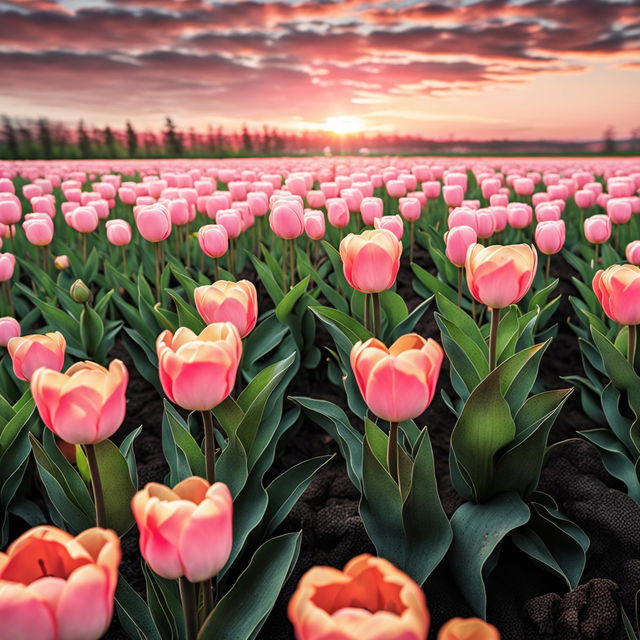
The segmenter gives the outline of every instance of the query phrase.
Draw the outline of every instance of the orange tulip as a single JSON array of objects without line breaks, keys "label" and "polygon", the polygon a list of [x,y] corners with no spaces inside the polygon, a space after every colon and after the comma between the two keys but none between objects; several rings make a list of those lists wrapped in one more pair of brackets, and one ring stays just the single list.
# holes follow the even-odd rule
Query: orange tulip
[{"label": "orange tulip", "polygon": [[595,274],[592,285],[594,292],[607,316],[616,322],[626,325],[635,325],[640,324],[640,268],[633,265],[626,264],[622,265],[613,265],[605,270],[600,270]]},{"label": "orange tulip", "polygon": [[59,372],[63,368],[65,355],[66,343],[64,336],[59,332],[36,334],[12,338],[7,345],[8,351],[12,359],[14,373],[18,379],[26,381],[30,380],[35,370],[42,366]]},{"label": "orange tulip", "polygon": [[532,246],[525,244],[503,246],[499,245],[484,247],[479,244],[473,244],[468,248],[465,264],[467,281],[471,295],[479,302],[484,304],[493,309],[501,309],[517,302],[527,293],[533,281],[537,266],[537,252]]},{"label": "orange tulip", "polygon": [[446,623],[440,630],[437,636],[438,640],[500,640],[500,634],[494,626],[478,618],[453,618]]},{"label": "orange tulip", "polygon": [[92,640],[100,638],[108,628],[112,616],[115,591],[121,554],[119,538],[114,531],[98,528],[88,529],[75,537],[53,526],[39,526],[28,531],[10,545],[6,553],[0,553],[0,637],[18,640]]},{"label": "orange tulip", "polygon": [[182,481],[172,489],[158,483],[149,483],[133,497],[131,505],[140,533],[140,550],[145,560],[158,575],[168,579],[173,579],[185,576],[191,582],[200,582],[217,575],[229,558],[233,544],[232,527],[233,504],[231,495],[226,485],[222,483],[209,484],[206,480],[193,476]]},{"label": "orange tulip", "polygon": [[430,618],[423,591],[414,581],[386,560],[363,554],[351,560],[342,571],[329,567],[314,567],[303,576],[288,606],[288,615],[294,627],[297,640],[419,640],[425,640],[429,628]]},{"label": "orange tulip", "polygon": [[396,279],[399,268],[402,249],[402,244],[390,230],[386,229],[366,230],[358,235],[350,234],[344,238],[340,244],[340,254],[343,264],[345,278],[353,288],[364,293],[378,293],[392,287]]},{"label": "orange tulip", "polygon": [[400,422],[418,417],[429,405],[433,399],[444,354],[440,345],[432,339],[427,340],[416,334],[408,334],[398,339],[389,349],[376,338],[354,344],[350,355],[351,366],[362,395],[369,409],[377,416],[390,422]]},{"label": "orange tulip", "polygon": [[185,409],[205,411],[210,410],[228,397],[234,386],[242,351],[242,342],[237,328],[230,322],[209,324],[198,336],[189,329],[181,326],[175,334],[167,330],[160,334],[156,343],[161,384],[169,400]]},{"label": "orange tulip", "polygon": [[108,370],[98,364],[89,361],[79,362],[73,365],[64,373],[41,367],[36,370],[31,379],[31,391],[42,420],[58,437],[71,444],[94,444],[109,438],[121,425],[126,413],[126,401],[125,394],[128,381],[128,373],[124,364],[119,360],[112,360]]},{"label": "orange tulip", "polygon": [[196,307],[200,315],[207,324],[218,322],[230,322],[236,326],[241,338],[246,337],[255,326],[257,319],[257,295],[255,286],[248,279],[235,282],[220,280],[210,285],[197,287],[194,292],[194,299]]}]

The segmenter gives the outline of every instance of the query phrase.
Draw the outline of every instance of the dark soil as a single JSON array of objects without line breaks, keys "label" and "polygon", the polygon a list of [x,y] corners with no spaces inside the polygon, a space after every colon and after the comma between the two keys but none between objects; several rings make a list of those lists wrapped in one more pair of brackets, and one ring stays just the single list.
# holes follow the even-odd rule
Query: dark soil
[{"label": "dark soil", "polygon": [[[569,593],[561,582],[506,544],[498,567],[490,579],[488,619],[500,629],[504,640],[599,640],[623,638],[619,613],[621,603],[633,619],[635,593],[640,589],[640,507],[623,492],[620,484],[605,472],[595,448],[583,440],[574,440],[556,449],[542,475],[540,489],[554,496],[564,513],[582,527],[592,540],[581,585]],[[260,636],[261,640],[286,640],[294,637],[286,615],[286,605],[301,575],[315,564],[341,567],[355,555],[374,551],[358,512],[358,494],[349,480],[340,455],[323,467],[282,525],[281,532],[303,530],[300,558]],[[126,361],[132,374],[128,392],[128,415],[120,437],[142,424],[144,428],[135,445],[141,486],[148,481],[162,481],[167,470],[161,448],[162,402],[155,390],[137,374],[124,349],[120,345],[114,354]],[[556,255],[551,273],[561,279],[557,292],[564,295],[553,321],[559,324],[559,333],[542,361],[541,374],[546,388],[566,387],[560,377],[582,371],[577,340],[566,322],[573,314],[567,296],[575,294],[570,279],[573,274],[567,264]],[[446,512],[451,515],[461,502],[450,483],[448,473],[448,441],[454,422],[453,416],[438,396],[419,423],[428,424],[435,456],[440,492]],[[473,615],[454,585],[444,561],[424,586],[432,618],[432,639],[442,624],[451,617]],[[305,419],[294,438],[289,440],[275,463],[278,472],[304,459],[338,451],[334,441],[314,423]],[[324,363],[315,371],[300,371],[289,393],[321,397],[344,405],[343,393],[326,382]],[[576,431],[591,426],[580,407],[579,394],[572,394],[550,435],[553,442],[576,437]],[[135,533],[130,533],[123,542],[122,575],[141,593],[145,592]],[[411,272],[405,265],[398,279],[400,291],[411,310],[421,301],[411,288]],[[438,331],[430,309],[416,329],[421,335],[438,337]],[[125,638],[115,619],[107,638]],[[440,377],[440,385],[451,392],[446,365]],[[416,262],[430,267],[425,251],[416,254]],[[330,344],[329,337],[319,333],[319,344]],[[261,302],[268,304],[262,291]]]}]

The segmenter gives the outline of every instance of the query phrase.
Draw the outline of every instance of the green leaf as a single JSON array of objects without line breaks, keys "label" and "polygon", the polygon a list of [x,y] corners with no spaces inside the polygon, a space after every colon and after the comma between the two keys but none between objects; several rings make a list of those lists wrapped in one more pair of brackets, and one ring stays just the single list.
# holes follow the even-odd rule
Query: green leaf
[{"label": "green leaf", "polygon": [[462,594],[475,613],[482,618],[486,618],[486,604],[487,598],[484,580],[488,577],[486,567],[490,568],[493,554],[497,552],[503,540],[510,532],[527,523],[530,518],[530,510],[517,493],[506,493],[497,496],[485,503],[477,503],[466,502],[458,508],[451,518],[451,524],[453,532],[453,542],[450,552],[450,567],[455,581]]},{"label": "green leaf", "polygon": [[142,598],[138,595],[124,579],[120,574],[115,594],[115,606],[119,621],[125,630],[131,638],[142,640],[161,640],[161,636],[146,604]]},{"label": "green leaf", "polygon": [[457,292],[452,288],[415,263],[411,263],[411,267],[419,282],[420,282],[431,292],[435,294],[439,293],[453,302],[457,302]]},{"label": "green leaf", "polygon": [[205,328],[206,324],[194,309],[183,300],[177,293],[170,289],[167,289],[167,293],[173,300],[175,302],[180,326],[187,327],[198,334]]},{"label": "green leaf", "polygon": [[291,533],[273,538],[264,543],[255,553],[249,565],[239,577],[234,585],[225,595],[205,621],[198,635],[198,640],[250,640],[256,637],[277,599],[296,562],[300,549],[301,533]]},{"label": "green leaf", "polygon": [[81,339],[84,349],[89,357],[94,357],[99,348],[99,346],[104,334],[104,324],[101,317],[94,309],[87,305],[84,305],[80,315],[80,333]]},{"label": "green leaf", "polygon": [[299,282],[289,291],[286,294],[278,304],[277,304],[275,312],[276,316],[281,323],[285,323],[297,303],[306,291],[309,283],[310,277],[308,276]]}]

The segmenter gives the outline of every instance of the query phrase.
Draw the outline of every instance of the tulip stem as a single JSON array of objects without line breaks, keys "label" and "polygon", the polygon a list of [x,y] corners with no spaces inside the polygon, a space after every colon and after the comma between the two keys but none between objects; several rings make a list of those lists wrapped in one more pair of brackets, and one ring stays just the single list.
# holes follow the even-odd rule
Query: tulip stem
[{"label": "tulip stem", "polygon": [[593,268],[597,268],[599,260],[599,249],[600,245],[596,243],[594,253],[594,263]]},{"label": "tulip stem", "polygon": [[8,304],[10,309],[11,315],[13,318],[15,315],[15,311],[11,289],[11,285],[9,281],[4,281],[3,286],[5,291]]},{"label": "tulip stem", "polygon": [[206,620],[206,618],[214,608],[215,602],[215,578],[210,578],[202,583],[203,596],[204,604],[204,616]]},{"label": "tulip stem", "polygon": [[375,336],[380,339],[381,337],[381,317],[380,302],[379,293],[372,293],[373,306],[374,324],[374,330],[373,332]]},{"label": "tulip stem", "polygon": [[218,259],[216,258],[214,258],[214,277],[215,281],[218,281],[219,279],[219,270]]},{"label": "tulip stem", "polygon": [[635,357],[637,337],[637,330],[636,325],[628,325],[628,342],[627,357],[630,364],[635,370]]},{"label": "tulip stem", "polygon": [[82,255],[83,263],[86,263],[87,257],[87,236],[86,232],[81,234],[81,239]]},{"label": "tulip stem", "polygon": [[291,287],[293,288],[295,284],[295,241],[290,239],[290,267]]},{"label": "tulip stem", "polygon": [[216,463],[215,444],[213,417],[211,411],[201,411],[203,423],[205,451],[205,460],[207,481],[211,484],[214,484],[216,480],[215,463]]},{"label": "tulip stem", "polygon": [[370,305],[369,294],[365,292],[364,297],[364,325],[366,330],[371,331],[370,312]]},{"label": "tulip stem", "polygon": [[459,308],[461,307],[462,297],[463,272],[463,268],[458,266],[458,272],[457,295],[457,304]]},{"label": "tulip stem", "polygon": [[616,233],[615,248],[618,253],[620,250],[620,236],[621,224],[617,224],[616,227]]},{"label": "tulip stem", "polygon": [[126,250],[124,245],[121,245],[121,253],[123,269],[123,274],[124,272],[125,277],[128,277],[128,271],[126,255]]},{"label": "tulip stem", "polygon": [[489,368],[491,372],[495,369],[497,362],[497,343],[500,312],[500,308],[493,308],[491,311],[491,321],[489,347]]},{"label": "tulip stem", "polygon": [[551,257],[551,256],[552,255],[548,254],[546,259],[545,274],[545,282],[549,282],[550,277]]},{"label": "tulip stem", "polygon": [[194,585],[184,577],[179,577],[179,583],[180,593],[184,617],[184,623],[186,640],[196,640],[198,630],[197,615],[197,611]]},{"label": "tulip stem", "polygon": [[156,295],[156,300],[159,304],[160,300],[160,282],[161,278],[160,261],[160,245],[157,241],[155,244],[155,273]]},{"label": "tulip stem", "polygon": [[390,474],[394,481],[398,483],[398,422],[390,422],[389,436],[388,440],[387,457],[387,462]]},{"label": "tulip stem", "polygon": [[94,444],[85,444],[84,449],[89,468],[95,508],[96,518],[96,527],[106,527],[107,525],[102,483],[98,464]]},{"label": "tulip stem", "polygon": [[414,255],[414,234],[415,236],[414,227],[414,223],[413,221],[409,223],[410,229],[410,264],[413,263]]}]

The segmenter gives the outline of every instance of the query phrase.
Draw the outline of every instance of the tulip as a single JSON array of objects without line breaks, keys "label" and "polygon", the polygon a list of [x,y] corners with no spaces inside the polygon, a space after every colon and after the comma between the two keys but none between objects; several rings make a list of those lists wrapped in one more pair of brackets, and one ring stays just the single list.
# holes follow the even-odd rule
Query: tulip
[{"label": "tulip", "polygon": [[137,211],[135,217],[138,230],[144,239],[150,242],[157,243],[166,240],[170,235],[172,226],[171,215],[168,209],[162,204],[157,203],[149,205],[142,206]]},{"label": "tulip", "polygon": [[596,194],[592,191],[588,189],[583,189],[581,190],[577,190],[574,195],[574,199],[577,206],[582,209],[587,209],[595,204]]},{"label": "tulip", "polygon": [[613,265],[605,270],[600,270],[595,274],[592,285],[596,296],[607,316],[612,320],[620,324],[628,325],[628,342],[627,357],[631,366],[635,368],[636,337],[637,333],[636,325],[640,324],[640,267],[633,265]]},{"label": "tulip", "polygon": [[328,220],[331,225],[336,228],[341,229],[348,225],[350,218],[349,208],[346,202],[343,198],[329,198],[326,202],[327,213]]},{"label": "tulip", "polygon": [[128,270],[127,267],[126,253],[125,246],[131,242],[132,236],[131,227],[127,221],[120,219],[107,220],[105,227],[108,241],[115,246],[121,246],[121,257],[125,276]]},{"label": "tulip", "polygon": [[0,618],[3,630],[0,635],[6,638],[42,640],[97,640],[107,631],[112,617],[121,553],[119,538],[114,531],[97,527],[85,530],[76,537],[52,526],[40,526],[27,531],[10,545],[5,553],[0,553]]},{"label": "tulip", "polygon": [[67,255],[59,255],[54,258],[54,266],[57,270],[61,271],[67,269],[69,266],[69,259]]},{"label": "tulip", "polygon": [[325,225],[325,220],[323,212],[318,210],[309,210],[305,212],[304,217],[305,232],[309,238],[317,242],[323,238],[326,230]]},{"label": "tulip", "polygon": [[15,256],[11,253],[0,253],[0,282],[6,282],[10,280],[13,276],[15,267]]},{"label": "tulip", "polygon": [[532,210],[529,204],[523,203],[509,203],[507,206],[507,217],[508,223],[512,228],[519,229],[524,229],[530,225],[532,218]]},{"label": "tulip", "polygon": [[26,214],[22,227],[28,240],[32,245],[44,247],[51,243],[53,238],[54,228],[52,220],[47,214],[42,213],[40,214]]},{"label": "tulip", "polygon": [[449,259],[456,267],[460,268],[464,267],[468,247],[477,242],[477,235],[475,229],[467,225],[461,225],[453,228],[444,234],[444,240],[446,244],[446,254]]},{"label": "tulip", "polygon": [[99,219],[97,212],[92,206],[79,206],[65,214],[65,220],[69,226],[79,233],[84,234],[92,233],[98,227]]},{"label": "tulip", "polygon": [[197,310],[206,324],[229,322],[235,326],[242,338],[246,337],[254,328],[257,320],[258,306],[256,289],[252,282],[245,280],[235,282],[220,280],[212,284],[198,287],[194,291],[194,299]]},{"label": "tulip", "polygon": [[386,182],[385,188],[387,192],[390,197],[398,198],[404,196],[407,190],[407,184],[402,180],[394,179]]},{"label": "tulip", "polygon": [[461,205],[464,198],[464,191],[462,186],[456,184],[454,185],[450,185],[444,186],[442,191],[445,203],[450,207],[458,207]]},{"label": "tulip", "polygon": [[302,207],[298,202],[287,199],[277,201],[273,206],[269,218],[269,223],[272,230],[277,236],[285,240],[293,240],[301,235],[304,231],[304,216]]},{"label": "tulip", "polygon": [[438,633],[437,640],[500,640],[500,634],[496,628],[492,625],[479,618],[470,618],[466,619],[460,618],[453,618],[443,625]]},{"label": "tulip", "polygon": [[602,214],[598,214],[589,217],[584,222],[584,231],[587,241],[593,244],[602,244],[608,242],[612,233],[611,219],[606,215]]},{"label": "tulip", "polygon": [[447,225],[450,230],[458,226],[471,226],[477,233],[477,219],[475,211],[468,207],[459,206],[453,209],[449,214],[447,220]]},{"label": "tulip", "polygon": [[422,190],[425,194],[427,198],[431,199],[435,199],[439,197],[441,192],[441,183],[438,181],[429,181],[421,183]]},{"label": "tulip", "polygon": [[7,345],[8,351],[12,360],[14,373],[17,378],[24,381],[29,381],[37,368],[42,367],[59,372],[63,369],[66,346],[66,340],[60,332],[37,334],[11,338]]},{"label": "tulip", "polygon": [[22,214],[21,204],[19,199],[14,196],[12,198],[6,199],[0,199],[0,222],[7,225],[13,225],[20,221]]},{"label": "tulip", "polygon": [[476,229],[478,237],[484,239],[491,237],[496,229],[496,222],[492,210],[484,208],[486,209],[479,209],[475,212],[476,222]]},{"label": "tulip", "polygon": [[625,255],[628,262],[636,266],[640,265],[640,240],[636,240],[629,243],[626,248]]},{"label": "tulip", "polygon": [[15,318],[8,316],[0,317],[0,347],[6,347],[11,339],[21,335],[21,331],[20,325]]},{"label": "tulip", "polygon": [[513,187],[516,194],[522,196],[529,196],[533,193],[535,186],[533,180],[529,178],[522,177],[516,178],[513,182]]},{"label": "tulip", "polygon": [[392,232],[397,239],[401,241],[404,231],[404,226],[401,215],[389,215],[380,217],[374,219],[374,229],[387,229]]},{"label": "tulip", "polygon": [[547,256],[545,271],[545,279],[549,281],[551,259],[551,255],[558,253],[562,248],[564,244],[566,231],[564,221],[558,220],[556,221],[547,221],[538,223],[535,232],[535,242],[539,251]]},{"label": "tulip", "polygon": [[465,264],[467,283],[471,294],[475,300],[492,309],[489,360],[490,370],[496,367],[496,353],[497,335],[500,309],[518,302],[527,292],[531,286],[537,267],[537,252],[532,246],[525,244],[503,246],[497,245],[486,247],[476,244],[468,248]]},{"label": "tulip", "polygon": [[360,211],[363,223],[368,226],[373,226],[375,218],[380,217],[384,214],[384,205],[382,199],[377,197],[366,197],[362,199],[360,206]]},{"label": "tulip", "polygon": [[329,567],[315,566],[303,575],[288,605],[288,616],[293,625],[297,640],[425,640],[429,629],[430,619],[423,590],[414,581],[385,559],[363,554],[351,560],[342,571]]},{"label": "tulip", "polygon": [[378,417],[390,423],[387,459],[390,474],[396,481],[398,477],[398,466],[397,423],[416,418],[424,412],[433,399],[444,354],[440,345],[432,339],[427,340],[416,334],[408,334],[401,337],[389,348],[376,338],[357,342],[351,350],[350,361],[355,378],[363,398],[369,409]]},{"label": "tulip", "polygon": [[228,238],[233,239],[239,236],[242,231],[242,216],[240,210],[228,208],[230,209],[222,209],[217,212],[216,217],[216,222],[221,225],[226,229]]}]

